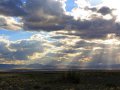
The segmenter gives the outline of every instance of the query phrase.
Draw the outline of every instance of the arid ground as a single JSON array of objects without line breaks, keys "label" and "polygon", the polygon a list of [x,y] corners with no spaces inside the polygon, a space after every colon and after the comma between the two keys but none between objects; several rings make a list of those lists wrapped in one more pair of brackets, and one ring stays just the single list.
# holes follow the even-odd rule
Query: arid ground
[{"label": "arid ground", "polygon": [[120,72],[118,71],[35,71],[31,72],[0,72],[0,90],[120,90]]}]

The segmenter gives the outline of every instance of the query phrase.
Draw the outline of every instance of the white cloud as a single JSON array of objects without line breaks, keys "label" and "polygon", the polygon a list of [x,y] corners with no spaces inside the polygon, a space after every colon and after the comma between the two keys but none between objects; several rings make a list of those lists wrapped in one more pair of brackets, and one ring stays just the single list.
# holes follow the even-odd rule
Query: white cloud
[{"label": "white cloud", "polygon": [[79,8],[83,8],[88,7],[90,6],[90,2],[89,2],[86,0],[75,0],[76,5],[77,4]]},{"label": "white cloud", "polygon": [[116,15],[116,22],[120,22],[120,4],[119,6],[120,0],[114,0],[116,1],[112,0],[103,0],[101,4],[100,3],[99,7],[106,6],[112,9],[114,9],[112,14],[113,14],[115,18]]},{"label": "white cloud", "polygon": [[18,23],[15,19],[16,18],[8,16],[0,15],[0,28],[4,28],[10,30],[8,29],[12,30],[16,30],[21,29],[22,25],[22,23]]},{"label": "white cloud", "polygon": [[[115,34],[111,34],[107,35],[105,39],[91,39],[93,40],[87,39],[82,39],[78,36],[73,35],[61,34],[54,34],[58,32],[51,32],[47,34],[49,36],[39,35],[41,34],[36,34],[32,36],[29,39],[25,39],[17,41],[9,41],[8,39],[4,38],[1,37],[0,42],[0,63],[3,64],[15,64],[19,65],[21,64],[26,65],[38,63],[38,64],[58,66],[59,68],[63,65],[65,67],[70,66],[85,67],[91,67],[91,65],[97,65],[102,64],[107,65],[114,64],[118,64],[120,63],[119,51],[120,40]],[[41,37],[43,37],[43,40],[41,40]],[[115,56],[114,57],[114,58],[111,57]]]}]

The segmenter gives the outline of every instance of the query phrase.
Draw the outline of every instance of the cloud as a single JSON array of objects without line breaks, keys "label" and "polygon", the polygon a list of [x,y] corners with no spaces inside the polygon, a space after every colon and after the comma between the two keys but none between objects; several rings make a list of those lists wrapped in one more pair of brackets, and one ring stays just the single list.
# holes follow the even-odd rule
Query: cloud
[{"label": "cloud", "polygon": [[45,50],[42,48],[41,42],[36,40],[29,39],[27,40],[28,39],[24,40],[14,41],[15,42],[11,41],[7,40],[8,39],[1,38],[0,43],[0,59],[2,59],[6,61],[10,61],[13,60],[11,61],[18,60],[29,60],[29,56],[31,56],[35,53],[41,53]]},{"label": "cloud", "polygon": [[22,16],[26,14],[23,8],[23,4],[21,0],[1,0],[0,3],[0,14],[10,16]]},{"label": "cloud", "polygon": [[[78,8],[75,7],[72,11],[73,14],[69,15],[68,16],[62,7],[63,4],[61,2],[52,0],[51,1],[47,0],[43,1],[39,0],[35,1],[31,0],[32,3],[29,2],[31,1],[28,1],[26,6],[28,13],[29,11],[29,16],[25,17],[24,20],[24,28],[28,30],[39,31],[43,30],[44,31],[54,31],[59,30],[70,31],[74,30],[76,31],[76,35],[85,38],[102,38],[106,36],[106,35],[110,33],[114,33],[118,34],[119,33],[115,16],[112,13],[113,11],[114,10],[106,6],[92,7],[89,2],[81,1],[79,1],[79,0],[75,2],[78,6]],[[54,3],[57,6],[52,7]],[[35,7],[29,7],[33,5]],[[89,7],[88,8],[88,9],[85,8]],[[32,12],[33,10],[34,12],[34,13]],[[83,5],[82,7],[81,4]],[[42,2],[42,6],[41,4]],[[48,4],[49,2],[49,6]],[[83,4],[81,3],[85,3]],[[77,14],[78,13],[80,14]]]},{"label": "cloud", "polygon": [[104,7],[106,6],[102,7],[98,10],[98,13],[101,13],[102,15],[111,14],[112,12],[112,10],[108,7]]},{"label": "cloud", "polygon": [[[96,69],[98,64],[98,67],[103,67],[108,66],[114,64],[119,64],[120,55],[119,50],[120,40],[118,36],[120,35],[120,29],[119,14],[118,12],[116,13],[116,8],[103,4],[97,6],[97,5],[93,7],[90,3],[85,0],[76,0],[77,7],[73,8],[72,12],[67,12],[65,9],[65,0],[26,0],[26,2],[25,3],[12,0],[3,0],[1,1],[0,2],[0,28],[3,29],[7,29],[16,30],[21,29],[31,31],[38,31],[37,34],[32,35],[30,38],[26,39],[22,39],[14,41],[11,41],[6,38],[2,37],[0,37],[0,63],[2,64],[6,64],[29,65],[25,67],[33,67],[39,68],[39,65],[44,68],[53,66],[55,68],[61,68],[62,66],[67,68],[82,67],[86,67],[88,68],[94,66]],[[17,37],[15,34],[15,38]]]},{"label": "cloud", "polygon": [[[119,23],[115,23],[114,19],[107,20],[99,18],[93,18],[95,19],[80,21],[82,22],[78,21],[71,21],[69,25],[70,25],[70,26],[67,33],[65,31],[65,33],[63,32],[62,34],[74,35],[79,36],[82,38],[92,39],[93,38],[104,38],[107,34],[112,33],[118,34],[119,36],[119,29],[118,31],[119,25]],[[70,32],[73,31],[74,31],[74,33]]]},{"label": "cloud", "polygon": [[77,7],[84,8],[90,6],[90,2],[87,0],[75,0],[75,3],[79,6]]},{"label": "cloud", "polygon": [[64,27],[64,26],[60,24],[64,23],[64,19],[69,18],[69,16],[66,16],[64,12],[64,9],[62,7],[62,3],[58,1],[52,0],[28,0],[26,3],[26,10],[28,14],[29,12],[29,15],[23,18],[26,20],[24,20],[24,24],[25,28],[32,29],[40,29],[47,30],[51,29],[49,30],[63,29]]},{"label": "cloud", "polygon": [[[26,2],[24,3],[19,0],[18,1],[8,0],[2,0],[0,6],[4,10],[9,10],[4,12],[8,13],[6,14],[2,12],[1,13],[1,23],[0,21],[1,28],[3,28],[13,30],[11,29],[16,30],[20,29],[32,31],[55,31],[62,30],[72,32],[70,31],[75,31],[77,36],[79,36],[85,38],[102,38],[108,34],[111,33],[119,34],[119,22],[116,22],[117,19],[118,21],[118,17],[112,13],[116,11],[112,9],[114,8],[113,7],[109,7],[103,3],[99,5],[97,5],[93,7],[91,3],[89,1],[83,0],[76,0],[75,2],[77,5],[77,7],[73,8],[72,12],[70,12],[68,13],[65,9],[65,0],[59,0],[61,1],[55,0],[26,0]],[[13,9],[14,6],[17,9]],[[25,13],[21,12],[22,11],[26,12]],[[13,14],[15,15],[11,15],[11,13]],[[9,2],[10,4],[10,5],[8,4]],[[17,19],[21,18],[20,19],[20,20]],[[19,9],[21,10],[20,12]]]},{"label": "cloud", "polygon": [[[120,64],[119,63],[119,54],[120,56],[119,49],[119,44],[120,46],[119,38],[114,34],[109,34],[103,39],[83,39],[78,36],[74,35],[64,35],[59,33],[55,34],[57,32],[50,32],[46,34],[48,35],[47,36],[42,33],[32,35],[29,39],[24,39],[17,41],[11,41],[2,37],[1,36],[0,43],[0,63],[3,64],[11,64],[12,66],[16,65],[20,66],[17,68],[40,68],[45,69],[45,68],[49,69],[49,68],[53,69],[53,67],[57,69],[64,68],[64,69],[73,68],[71,69],[78,68],[96,68],[96,69],[100,68],[104,68],[110,65]],[[98,64],[98,68],[97,66]]]},{"label": "cloud", "polygon": [[26,13],[23,7],[23,2],[20,0],[1,0],[0,3],[0,27],[5,29],[14,30],[18,30],[22,28],[22,22],[17,21],[17,18],[18,20],[21,16],[21,18],[26,15],[28,14]]},{"label": "cloud", "polygon": [[8,16],[6,16],[0,15],[0,28],[12,30],[18,30],[22,28],[22,23],[16,21],[15,18]]}]

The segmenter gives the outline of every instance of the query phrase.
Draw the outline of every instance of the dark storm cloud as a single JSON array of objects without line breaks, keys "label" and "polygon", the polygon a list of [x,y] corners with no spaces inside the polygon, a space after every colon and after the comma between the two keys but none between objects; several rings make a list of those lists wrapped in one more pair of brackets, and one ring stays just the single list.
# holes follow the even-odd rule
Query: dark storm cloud
[{"label": "dark storm cloud", "polygon": [[[0,2],[0,13],[1,15],[14,16],[20,16],[24,19],[22,21],[24,24],[23,28],[30,30],[28,29],[33,30],[41,30],[39,29],[46,30],[60,30],[65,28],[66,21],[67,23],[69,19],[74,19],[70,16],[65,15],[65,13],[63,9],[62,4],[60,1],[50,0],[26,0],[26,3],[24,3],[20,0],[3,0],[1,1]],[[6,28],[5,24],[4,25]]]},{"label": "dark storm cloud", "polygon": [[[111,14],[113,10],[105,6],[99,9],[96,7],[91,8],[87,7],[83,10],[87,11],[91,10],[92,11],[89,17],[91,18],[89,20],[83,19],[85,20],[81,20],[81,17],[79,20],[75,20],[73,17],[73,16],[66,15],[61,2],[60,1],[52,0],[26,0],[26,3],[22,4],[24,3],[20,0],[4,0],[0,1],[0,11],[1,15],[14,16],[20,16],[22,17],[21,21],[23,24],[23,28],[22,25],[10,23],[13,25],[8,25],[6,19],[2,18],[0,20],[0,24],[2,28],[11,29],[17,28],[15,29],[17,29],[21,27],[25,30],[38,31],[42,31],[40,30],[47,31],[66,30],[70,30],[68,31],[74,30],[76,31],[75,35],[87,38],[99,38],[103,37],[107,34],[110,33],[114,33],[118,34],[120,33],[119,28],[119,24],[118,24],[114,21],[116,20],[113,15],[111,15]],[[103,17],[109,13],[113,18],[109,20],[104,19]],[[98,13],[101,13],[101,16],[98,16]],[[96,14],[91,14],[94,12],[96,12]]]},{"label": "dark storm cloud", "polygon": [[102,15],[111,14],[112,10],[108,7],[104,6],[105,7],[101,7],[98,11],[98,13],[101,13]]},{"label": "dark storm cloud", "polygon": [[[116,24],[114,19],[107,20],[102,17],[97,17],[93,17],[91,13],[91,15],[90,20],[74,20],[72,16],[65,15],[65,13],[60,2],[52,0],[45,0],[43,1],[39,0],[33,1],[35,0],[30,0],[26,2],[26,11],[30,14],[26,17],[24,17],[24,28],[28,30],[34,30],[38,31],[43,30],[47,31],[62,30],[66,30],[64,29],[71,30],[75,30],[77,31],[76,35],[78,35],[84,38],[100,38],[105,36],[109,33],[119,33],[116,28]],[[93,11],[91,12],[101,13],[103,16],[107,14],[111,14],[112,12],[112,10],[110,8],[106,7],[102,7],[98,10],[97,8],[89,8]],[[95,15],[97,16],[97,14]]]},{"label": "dark storm cloud", "polygon": [[97,7],[85,7],[84,9],[88,11],[89,10],[93,12],[100,13],[103,15],[111,14],[113,10],[116,10],[114,9],[110,9],[110,8],[106,6],[103,6],[99,8]]},{"label": "dark storm cloud", "polygon": [[69,16],[65,15],[65,12],[62,7],[62,3],[58,1],[52,0],[28,0],[26,3],[26,7],[25,7],[28,14],[29,12],[29,15],[25,17],[24,18],[24,27],[29,30],[30,29],[37,30],[35,29],[40,30],[40,29],[44,30],[59,30],[64,29],[66,24],[68,24],[65,22],[69,22],[69,21],[74,18],[71,16]]},{"label": "dark storm cloud", "polygon": [[53,0],[27,0],[26,4],[26,8],[29,13],[33,14],[33,12],[37,13],[38,11],[38,13],[43,10],[43,13],[45,13],[49,15],[54,15],[58,16],[62,15],[64,11],[63,12],[62,4],[60,2]]},{"label": "dark storm cloud", "polygon": [[27,14],[24,9],[23,6],[23,4],[21,0],[0,0],[0,27],[6,29],[14,30],[18,30],[22,28],[22,26],[21,22],[18,22],[16,21],[17,19],[16,20],[12,18],[14,17],[18,18],[16,17],[21,16],[22,16],[22,17],[26,15],[27,15]]},{"label": "dark storm cloud", "polygon": [[46,26],[48,25],[43,26],[30,24],[29,23],[28,21],[26,24],[25,22],[24,28],[28,30],[33,31],[33,30],[38,31],[42,30],[49,31],[61,30],[65,28],[64,25],[52,25]]},{"label": "dark storm cloud", "polygon": [[0,14],[11,16],[22,16],[26,14],[23,8],[23,4],[21,0],[1,0],[0,3]]},{"label": "dark storm cloud", "polygon": [[71,30],[75,30],[77,32],[73,33],[67,33],[70,35],[71,34],[72,35],[81,36],[83,38],[99,38],[104,37],[108,34],[111,33],[120,34],[120,24],[115,22],[115,20],[113,19],[107,20],[100,18],[93,18],[95,19],[81,21],[77,21],[71,22],[70,26],[71,24]]}]

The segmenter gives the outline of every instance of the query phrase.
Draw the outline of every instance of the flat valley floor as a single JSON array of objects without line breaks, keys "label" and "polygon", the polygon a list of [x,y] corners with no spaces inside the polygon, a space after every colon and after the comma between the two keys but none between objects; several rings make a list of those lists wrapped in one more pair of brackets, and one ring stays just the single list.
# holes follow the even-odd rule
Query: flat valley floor
[{"label": "flat valley floor", "polygon": [[92,71],[90,70],[86,71],[82,70],[84,71],[40,71],[22,72],[0,72],[0,90],[120,90],[120,71]]}]

